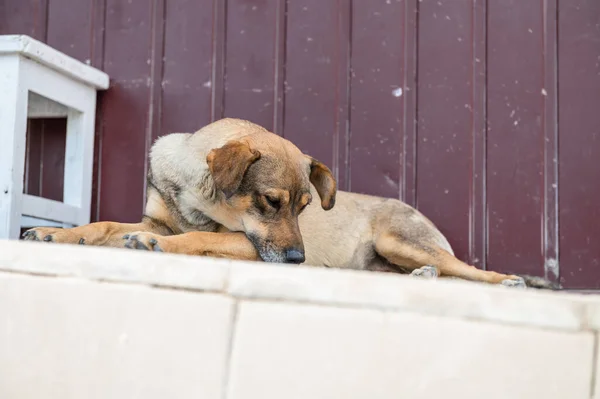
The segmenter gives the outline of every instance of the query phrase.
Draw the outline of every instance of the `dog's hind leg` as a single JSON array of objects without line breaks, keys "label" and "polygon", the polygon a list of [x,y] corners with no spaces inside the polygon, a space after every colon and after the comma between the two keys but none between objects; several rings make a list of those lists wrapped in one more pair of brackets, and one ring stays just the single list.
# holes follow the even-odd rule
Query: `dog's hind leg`
[{"label": "dog's hind leg", "polygon": [[424,245],[411,243],[391,233],[384,233],[375,239],[375,249],[377,253],[388,261],[394,264],[414,271],[419,269],[424,270],[431,267],[435,268],[439,276],[446,277],[455,277],[467,280],[497,284],[507,280],[515,280],[514,284],[504,284],[507,285],[524,285],[523,279],[519,276],[502,274],[491,271],[485,271],[469,265],[461,261],[445,250],[434,245]]}]

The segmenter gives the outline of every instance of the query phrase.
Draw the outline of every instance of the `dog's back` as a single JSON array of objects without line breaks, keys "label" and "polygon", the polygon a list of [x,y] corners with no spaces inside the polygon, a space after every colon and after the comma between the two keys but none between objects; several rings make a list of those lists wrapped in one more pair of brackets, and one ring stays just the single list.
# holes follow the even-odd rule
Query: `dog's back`
[{"label": "dog's back", "polygon": [[300,215],[299,222],[305,244],[307,256],[307,264],[322,264],[324,258],[326,264],[331,267],[359,269],[369,269],[380,260],[376,257],[374,246],[378,235],[392,230],[410,240],[439,247],[454,255],[453,250],[444,236],[433,223],[418,211],[403,202],[398,200],[342,191],[338,191],[335,207],[326,212],[317,204],[312,204]]}]

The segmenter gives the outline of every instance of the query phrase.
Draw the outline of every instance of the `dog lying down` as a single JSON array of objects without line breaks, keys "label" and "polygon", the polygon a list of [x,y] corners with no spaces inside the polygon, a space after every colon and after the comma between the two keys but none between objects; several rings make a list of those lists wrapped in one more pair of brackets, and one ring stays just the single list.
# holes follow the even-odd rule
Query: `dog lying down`
[{"label": "dog lying down", "polygon": [[383,198],[335,190],[336,182],[331,172],[324,164],[304,154],[292,143],[251,122],[235,119],[222,119],[206,126],[193,134],[175,133],[159,138],[151,148],[147,187],[147,201],[141,223],[99,222],[68,229],[40,227],[24,232],[25,240],[115,247],[237,259],[343,268],[406,273],[427,278],[448,277],[516,287],[558,288],[543,278],[502,274],[478,269],[457,259],[447,240],[431,221],[415,209],[396,199]]}]

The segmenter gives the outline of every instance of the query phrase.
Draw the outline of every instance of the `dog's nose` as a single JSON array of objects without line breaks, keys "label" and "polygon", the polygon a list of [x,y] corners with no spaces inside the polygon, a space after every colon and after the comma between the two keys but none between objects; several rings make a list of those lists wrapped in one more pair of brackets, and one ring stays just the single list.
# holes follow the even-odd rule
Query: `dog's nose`
[{"label": "dog's nose", "polygon": [[294,263],[299,264],[304,262],[305,261],[305,257],[304,252],[296,249],[288,249],[286,252],[286,262],[289,263]]}]

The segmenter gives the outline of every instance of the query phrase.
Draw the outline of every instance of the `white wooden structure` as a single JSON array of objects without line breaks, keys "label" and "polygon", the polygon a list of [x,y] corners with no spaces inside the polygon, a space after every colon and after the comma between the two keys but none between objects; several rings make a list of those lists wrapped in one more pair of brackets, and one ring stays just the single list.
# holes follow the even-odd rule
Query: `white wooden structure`
[{"label": "white wooden structure", "polygon": [[[109,80],[108,75],[27,36],[21,35],[0,35],[0,238],[18,239],[20,227],[47,226],[74,226],[90,222],[94,134],[97,90],[108,88]],[[67,117],[64,181],[64,203],[29,195],[23,193],[26,147],[26,127],[28,118],[45,118],[50,117]]]}]

